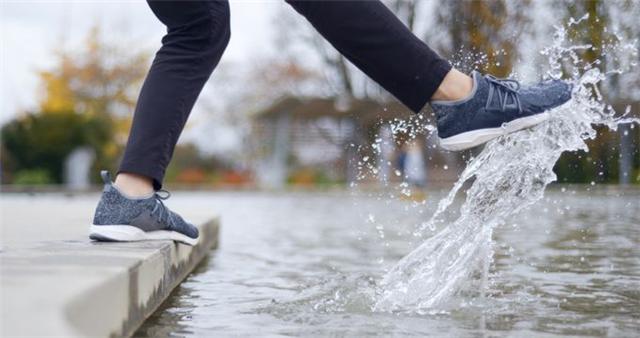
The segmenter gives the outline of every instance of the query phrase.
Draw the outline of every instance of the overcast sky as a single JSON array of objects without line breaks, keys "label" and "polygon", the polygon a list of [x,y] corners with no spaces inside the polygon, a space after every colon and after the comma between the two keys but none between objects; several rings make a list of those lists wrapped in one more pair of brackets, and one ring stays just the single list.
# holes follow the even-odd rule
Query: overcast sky
[{"label": "overcast sky", "polygon": [[[36,95],[39,85],[36,71],[52,67],[55,60],[51,54],[63,40],[65,49],[81,45],[90,28],[98,23],[103,29],[103,38],[129,42],[153,52],[160,46],[160,40],[165,31],[164,26],[157,20],[143,0],[88,0],[68,1],[42,0],[38,1],[22,0],[1,0],[0,41],[1,59],[0,69],[2,80],[0,91],[2,95],[0,123],[4,123],[18,112],[34,108],[36,104]],[[237,63],[249,62],[256,54],[267,53],[272,49],[273,17],[285,3],[280,0],[235,0],[231,2],[232,39],[222,60]]]}]

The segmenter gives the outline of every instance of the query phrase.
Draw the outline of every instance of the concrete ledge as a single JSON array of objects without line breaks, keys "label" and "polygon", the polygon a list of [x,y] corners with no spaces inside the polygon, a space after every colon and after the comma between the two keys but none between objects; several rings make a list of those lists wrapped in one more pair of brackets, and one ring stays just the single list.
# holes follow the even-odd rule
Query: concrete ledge
[{"label": "concrete ledge", "polygon": [[121,243],[102,243],[86,240],[41,242],[33,246],[0,252],[1,311],[1,336],[93,336],[98,337],[131,335],[207,254],[210,250],[218,245],[218,219],[213,219],[199,226],[201,235],[199,243],[193,247],[168,241]]}]

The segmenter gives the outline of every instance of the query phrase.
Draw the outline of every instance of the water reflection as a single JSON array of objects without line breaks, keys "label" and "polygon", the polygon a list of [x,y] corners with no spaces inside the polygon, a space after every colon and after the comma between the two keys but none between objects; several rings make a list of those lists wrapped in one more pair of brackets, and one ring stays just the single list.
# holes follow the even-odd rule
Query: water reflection
[{"label": "water reflection", "polygon": [[[496,230],[485,296],[481,297],[482,272],[476,273],[462,291],[441,308],[425,313],[377,313],[371,311],[377,283],[387,267],[415,246],[409,225],[419,224],[423,217],[422,213],[407,211],[402,201],[380,201],[374,198],[319,194],[286,194],[277,196],[244,194],[194,196],[181,201],[188,205],[205,199],[223,214],[221,249],[209,258],[140,329],[136,336],[253,336],[257,335],[334,336],[385,336],[392,335],[476,337],[481,336],[633,336],[640,331],[640,235],[640,190],[611,191],[605,190],[571,192],[548,191],[544,200]],[[385,238],[381,239],[372,224],[367,223],[367,214],[377,209],[376,218],[385,224]],[[441,196],[432,193],[434,202]]]}]

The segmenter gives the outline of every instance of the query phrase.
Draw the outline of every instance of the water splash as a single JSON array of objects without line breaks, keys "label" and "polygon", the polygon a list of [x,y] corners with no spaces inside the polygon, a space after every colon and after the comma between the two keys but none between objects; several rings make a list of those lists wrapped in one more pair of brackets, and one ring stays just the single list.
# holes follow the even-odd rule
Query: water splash
[{"label": "water splash", "polygon": [[[640,123],[638,119],[626,117],[617,117],[615,111],[603,99],[597,86],[608,76],[595,67],[599,64],[590,64],[582,61],[576,51],[592,47],[588,45],[569,46],[565,27],[557,27],[552,45],[541,52],[548,57],[550,69],[546,77],[557,78],[563,73],[563,67],[569,67],[574,86],[573,99],[564,105],[550,111],[551,119],[547,122],[530,129],[511,134],[489,142],[478,156],[471,160],[448,195],[440,201],[437,210],[430,220],[417,228],[414,235],[421,238],[427,229],[434,229],[446,222],[444,216],[465,183],[472,182],[459,212],[460,216],[397,263],[382,279],[373,308],[378,311],[418,311],[439,306],[456,293],[471,276],[491,255],[491,237],[494,228],[504,223],[507,218],[530,206],[542,198],[546,186],[557,178],[552,168],[563,152],[581,150],[588,151],[586,140],[595,138],[596,134],[593,124],[605,125],[614,130],[621,123]],[[610,46],[623,50],[630,45]],[[568,24],[574,24],[585,18]]]}]

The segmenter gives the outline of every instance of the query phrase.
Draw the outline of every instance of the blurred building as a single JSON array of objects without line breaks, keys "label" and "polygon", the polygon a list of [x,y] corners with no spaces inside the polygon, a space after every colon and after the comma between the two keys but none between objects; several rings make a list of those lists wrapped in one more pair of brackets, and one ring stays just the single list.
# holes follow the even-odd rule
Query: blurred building
[{"label": "blurred building", "polygon": [[[371,157],[384,175],[379,175],[378,179],[389,180],[401,180],[394,173],[402,167],[401,159],[407,148],[395,142],[383,141],[384,150],[377,153],[371,151],[371,144],[378,138],[385,135],[389,138],[389,122],[396,118],[406,119],[412,114],[407,108],[397,102],[382,103],[367,99],[355,99],[345,102],[337,98],[301,97],[284,97],[254,116],[252,123],[251,143],[254,175],[258,184],[264,187],[278,188],[284,186],[287,182],[315,184],[325,182],[354,182],[359,172],[358,163],[364,157]],[[433,150],[434,137],[428,138],[424,135],[420,135],[420,143],[424,151],[416,157],[415,147],[411,148],[410,165],[418,164],[424,166],[423,170],[412,168],[413,179],[428,179],[423,173],[430,172],[431,179],[451,181],[455,179],[457,171],[446,169],[459,167],[458,155]]]},{"label": "blurred building", "polygon": [[[635,169],[637,166],[634,162],[634,157],[637,158],[640,151],[640,133],[634,130],[637,127],[632,124],[624,124],[619,126],[618,125],[619,143],[618,178],[618,183],[626,185],[638,179],[633,176],[640,176],[640,172]],[[620,100],[613,105],[614,110],[618,112],[623,112],[625,118],[633,118],[640,119],[640,102],[636,101],[626,101]]]}]

